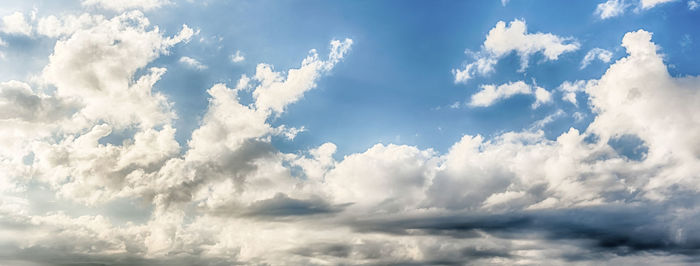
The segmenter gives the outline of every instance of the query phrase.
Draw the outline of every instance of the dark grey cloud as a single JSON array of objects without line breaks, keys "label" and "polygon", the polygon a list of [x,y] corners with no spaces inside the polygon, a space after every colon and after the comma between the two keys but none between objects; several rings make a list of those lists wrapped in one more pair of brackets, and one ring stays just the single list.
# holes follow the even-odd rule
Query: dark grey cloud
[{"label": "dark grey cloud", "polygon": [[0,246],[0,265],[33,266],[143,266],[149,265],[158,266],[174,266],[205,265],[209,266],[240,265],[232,258],[211,258],[200,256],[196,254],[173,254],[167,258],[152,259],[146,258],[137,254],[95,254],[73,253],[68,250],[53,249],[37,246],[23,249],[12,246]]},{"label": "dark grey cloud", "polygon": [[[622,256],[643,252],[653,252],[672,255],[686,255],[690,261],[697,261],[700,255],[700,227],[690,217],[700,218],[700,212],[681,208],[677,205],[667,203],[659,204],[641,202],[637,204],[552,210],[522,211],[496,214],[482,213],[471,213],[458,215],[430,216],[414,218],[397,217],[391,218],[371,218],[351,221],[351,226],[356,230],[362,232],[381,232],[398,235],[436,235],[454,238],[480,238],[482,232],[504,239],[539,239],[550,242],[563,241],[578,241],[580,247],[593,254],[606,253]],[[571,260],[592,259],[582,255],[567,257]],[[675,217],[674,212],[684,212],[684,217]]]},{"label": "dark grey cloud", "polygon": [[333,205],[319,197],[313,197],[310,199],[296,199],[288,197],[285,193],[278,193],[272,198],[253,202],[245,213],[245,215],[254,216],[301,216],[334,213],[344,210],[342,209],[348,204]]},{"label": "dark grey cloud", "polygon": [[300,199],[292,198],[283,193],[278,193],[271,198],[253,202],[248,206],[242,206],[239,204],[230,204],[216,208],[210,212],[218,216],[231,216],[271,220],[287,220],[301,218],[308,216],[331,215],[342,211],[351,204],[332,204],[320,197],[314,196],[307,199]]}]

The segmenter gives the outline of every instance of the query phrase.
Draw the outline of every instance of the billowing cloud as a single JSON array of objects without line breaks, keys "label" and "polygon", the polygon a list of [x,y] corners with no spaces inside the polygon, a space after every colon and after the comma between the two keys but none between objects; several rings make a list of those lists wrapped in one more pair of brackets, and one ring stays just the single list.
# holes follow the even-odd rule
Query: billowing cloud
[{"label": "billowing cloud", "polygon": [[462,69],[453,69],[452,71],[455,77],[455,83],[463,83],[477,75],[484,75],[494,71],[494,66],[499,59],[513,52],[517,53],[521,60],[520,71],[524,71],[528,66],[530,56],[537,53],[542,53],[546,60],[557,60],[560,55],[569,52],[577,50],[580,45],[572,38],[562,37],[549,33],[527,33],[526,22],[516,19],[507,24],[503,21],[499,21],[494,28],[489,31],[483,44],[480,52],[474,54],[474,62],[468,64]]},{"label": "billowing cloud", "polygon": [[[627,32],[621,40],[628,55],[612,64],[602,76],[593,80],[566,82],[559,87],[566,99],[576,104],[576,96],[587,97],[595,119],[586,129],[570,129],[551,139],[540,128],[563,114],[560,110],[525,130],[499,133],[492,136],[464,135],[445,152],[408,145],[376,144],[361,152],[336,157],[337,145],[328,142],[293,154],[279,151],[271,137],[293,135],[302,129],[271,123],[299,100],[349,54],[353,40],[332,40],[327,50],[311,50],[296,68],[277,70],[270,64],[258,64],[253,76],[242,75],[233,87],[219,82],[207,90],[209,101],[197,128],[182,146],[175,139],[173,104],[156,86],[166,69],[151,66],[156,59],[195,34],[187,25],[175,37],[164,36],[139,10],[105,18],[59,18],[46,20],[44,34],[59,38],[38,78],[42,84],[18,81],[0,82],[0,205],[0,264],[72,264],[193,265],[267,264],[274,265],[399,264],[578,264],[696,263],[700,240],[698,200],[700,164],[700,76],[671,76],[648,31]],[[550,34],[526,34],[523,23],[514,20],[509,27],[499,23],[484,45],[495,60],[515,50],[523,59],[537,52],[552,60],[575,47]],[[534,96],[533,108],[553,100],[551,91],[519,81],[498,85],[485,85],[471,99],[476,106],[486,106],[519,93]],[[64,204],[87,210],[99,209],[123,199],[142,204],[149,214],[141,221],[118,222],[103,213],[72,213]],[[503,34],[527,40],[514,47],[500,41]],[[50,211],[36,207],[54,204]]]},{"label": "billowing cloud", "polygon": [[32,31],[32,27],[26,19],[23,13],[19,12],[15,12],[2,18],[2,24],[0,28],[0,31],[10,34],[27,35],[27,36],[31,35]]},{"label": "billowing cloud", "polygon": [[93,15],[85,13],[79,16],[69,15],[58,17],[52,15],[45,17],[39,19],[37,27],[37,33],[43,35],[50,37],[56,37],[72,35],[76,31],[92,27],[97,24],[104,22],[105,18],[99,15]]}]

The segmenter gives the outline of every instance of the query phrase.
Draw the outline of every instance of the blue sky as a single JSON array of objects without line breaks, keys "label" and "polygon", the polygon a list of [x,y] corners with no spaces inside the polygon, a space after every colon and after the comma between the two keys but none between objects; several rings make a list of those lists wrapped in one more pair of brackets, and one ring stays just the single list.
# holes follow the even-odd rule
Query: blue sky
[{"label": "blue sky", "polygon": [[672,264],[697,262],[698,236],[700,159],[700,64],[698,54],[700,4],[697,0],[499,1],[225,1],[123,0],[10,1],[0,3],[0,173],[0,230],[11,236],[0,242],[0,264],[49,265],[53,263],[166,264],[382,264],[583,264]]}]

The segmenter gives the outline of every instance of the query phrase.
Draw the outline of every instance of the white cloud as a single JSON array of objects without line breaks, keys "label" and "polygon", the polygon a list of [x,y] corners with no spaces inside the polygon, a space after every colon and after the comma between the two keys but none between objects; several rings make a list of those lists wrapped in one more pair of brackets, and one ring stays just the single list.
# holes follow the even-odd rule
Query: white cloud
[{"label": "white cloud", "polygon": [[532,108],[534,109],[544,104],[551,102],[551,93],[542,87],[536,86],[534,93],[536,101],[533,103]]},{"label": "white cloud", "polygon": [[530,56],[540,52],[544,55],[546,60],[557,60],[560,55],[569,52],[579,49],[579,44],[572,38],[559,37],[550,33],[528,33],[525,22],[517,19],[512,21],[508,25],[503,21],[499,21],[494,28],[490,30],[482,46],[482,51],[478,53],[473,54],[475,61],[466,65],[463,69],[453,69],[452,71],[455,76],[455,83],[463,83],[477,75],[485,75],[494,71],[493,67],[497,63],[499,59],[513,52],[517,53],[521,59],[520,72],[524,71],[528,66]]},{"label": "white cloud", "polygon": [[[584,132],[573,128],[551,139],[540,128],[565,114],[559,109],[523,131],[499,133],[490,138],[465,134],[444,153],[408,145],[376,144],[364,151],[335,159],[336,145],[330,142],[298,153],[284,153],[272,147],[271,135],[293,135],[302,129],[271,125],[268,121],[313,88],[318,80],[344,58],[353,41],[331,41],[328,58],[322,59],[313,49],[297,69],[275,72],[271,65],[259,64],[254,77],[242,76],[233,89],[219,83],[208,89],[209,103],[200,125],[183,148],[176,142],[169,100],[152,89],[166,69],[146,67],[177,42],[184,42],[195,33],[187,26],[175,37],[163,36],[139,11],[63,30],[42,76],[55,92],[17,81],[0,82],[0,210],[1,243],[7,252],[0,254],[0,264],[57,264],[103,263],[218,264],[428,264],[432,262],[490,264],[567,264],[573,256],[601,257],[614,264],[683,263],[686,257],[673,252],[696,248],[699,212],[689,199],[697,196],[700,148],[700,77],[671,77],[647,31],[626,33],[622,43],[629,55],[612,64],[599,80],[566,82],[559,87],[564,92],[587,95],[595,119]],[[520,81],[497,85],[484,85],[471,101],[484,105],[518,94],[535,94],[534,107],[551,101],[551,91]],[[116,224],[106,211],[108,205],[124,198],[147,205],[147,222]],[[631,159],[608,143],[624,134],[637,136],[648,150],[642,160]],[[662,240],[663,247],[620,255],[619,250],[647,245]],[[106,136],[129,131],[121,144],[102,143]],[[246,105],[238,99],[241,93],[252,93],[254,102]],[[96,210],[101,214],[70,213],[63,201],[86,213]],[[31,198],[40,188],[58,196]],[[610,253],[597,246],[620,243]],[[50,212],[36,211],[37,206],[54,207]],[[672,255],[654,256],[655,252],[667,251]]]},{"label": "white cloud", "polygon": [[235,63],[243,62],[245,59],[245,58],[242,54],[240,50],[237,50],[235,54],[231,55],[231,61]]},{"label": "white cloud", "polygon": [[208,68],[208,67],[197,60],[193,58],[185,56],[184,56],[179,59],[180,64],[181,63],[184,64],[189,67],[192,68],[199,70],[203,70]]},{"label": "white cloud", "polygon": [[32,27],[27,21],[23,13],[19,12],[15,12],[11,14],[3,17],[2,18],[2,26],[0,29],[2,32],[10,34],[27,35],[27,36],[31,35],[32,31]]},{"label": "white cloud", "polygon": [[690,0],[687,2],[689,10],[696,10],[699,6],[700,8],[700,3],[698,1],[692,0]]},{"label": "white cloud", "polygon": [[169,0],[122,0],[118,1],[104,0],[82,0],[81,4],[84,6],[95,6],[104,9],[120,12],[127,10],[138,9],[144,10],[146,11],[154,9],[170,4]]},{"label": "white cloud", "polygon": [[563,95],[562,94],[562,99],[571,103],[578,106],[577,99],[577,93],[585,91],[586,87],[595,85],[596,81],[594,80],[587,81],[583,80],[578,80],[573,82],[569,81],[564,81],[558,88],[558,90],[562,91]]},{"label": "white cloud", "polygon": [[521,81],[516,82],[512,82],[500,85],[495,85],[491,84],[485,85],[481,85],[481,90],[472,96],[469,105],[473,107],[487,107],[499,100],[508,98],[514,95],[519,94],[532,94],[531,86]]},{"label": "white cloud", "polygon": [[121,128],[129,125],[136,121],[146,128],[169,121],[174,116],[164,95],[152,92],[152,87],[167,70],[160,68],[152,68],[142,77],[133,77],[137,70],[141,69],[167,49],[185,38],[180,35],[191,30],[185,26],[180,34],[174,38],[163,37],[157,28],[148,31],[149,21],[140,12],[136,11],[123,14],[85,29],[76,30],[69,38],[57,42],[53,53],[49,59],[49,63],[43,70],[42,77],[45,81],[56,86],[57,96],[66,98],[75,97],[83,102],[84,106],[75,118],[76,123],[103,120]]},{"label": "white cloud", "polygon": [[104,22],[105,18],[99,15],[92,15],[87,13],[79,16],[72,15],[68,15],[60,17],[53,16],[53,15],[39,19],[37,27],[37,33],[45,36],[52,37],[68,36],[79,30],[83,30]]},{"label": "white cloud", "polygon": [[623,14],[627,5],[625,4],[625,0],[609,0],[605,2],[598,5],[595,11],[595,14],[600,16],[601,19],[606,19],[618,16]]},{"label": "white cloud", "polygon": [[[675,0],[634,0],[635,4],[630,4],[626,3],[626,0],[609,0],[598,5],[594,14],[600,16],[601,19],[606,19],[618,16],[624,14],[626,9],[632,6],[636,6],[634,12],[639,12],[643,10],[647,10],[658,6],[661,4],[674,1]],[[691,0],[688,3],[690,9],[691,3],[695,0]]]},{"label": "white cloud", "polygon": [[471,99],[468,105],[472,107],[488,107],[500,100],[506,99],[518,94],[524,94],[528,95],[534,93],[535,101],[532,105],[533,110],[534,109],[546,103],[551,102],[551,93],[542,87],[529,85],[522,81],[515,82],[511,82],[499,85],[488,84],[486,85],[481,85],[481,90],[472,95]]},{"label": "white cloud", "polygon": [[649,9],[661,4],[673,1],[675,0],[640,0],[640,7],[643,9]]},{"label": "white cloud", "polygon": [[587,52],[586,54],[582,60],[581,63],[580,69],[583,69],[587,67],[593,60],[597,59],[603,62],[608,63],[612,58],[613,53],[609,51],[604,49],[598,48],[594,48]]},{"label": "white cloud", "polygon": [[346,39],[343,41],[335,40],[331,42],[331,50],[327,60],[320,60],[316,50],[311,50],[298,69],[290,69],[284,78],[282,73],[273,71],[272,67],[266,64],[259,64],[256,69],[256,73],[254,77],[260,84],[253,92],[256,107],[260,110],[281,113],[285,106],[296,101],[307,91],[316,87],[316,81],[321,75],[326,73],[332,69],[336,63],[342,60],[344,56],[349,50],[352,44],[352,40]]}]

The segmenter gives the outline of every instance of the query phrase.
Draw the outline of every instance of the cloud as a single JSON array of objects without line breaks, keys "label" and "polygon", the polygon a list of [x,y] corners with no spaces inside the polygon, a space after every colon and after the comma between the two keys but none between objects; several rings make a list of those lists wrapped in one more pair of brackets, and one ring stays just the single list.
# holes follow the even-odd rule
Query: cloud
[{"label": "cloud", "polygon": [[[633,6],[637,6],[634,11],[637,12],[650,9],[658,6],[661,4],[674,1],[675,0],[644,0],[634,1],[634,4],[629,4],[624,0],[609,0],[598,5],[594,13],[594,14],[599,16],[602,19],[606,19],[619,16],[625,13],[626,9]],[[693,0],[688,2],[690,10],[691,8]]]},{"label": "cloud", "polygon": [[546,60],[557,60],[560,55],[569,52],[577,50],[580,45],[572,38],[559,37],[550,33],[527,33],[526,22],[516,19],[507,24],[503,21],[499,21],[494,28],[489,31],[479,53],[473,53],[474,62],[468,64],[462,69],[453,69],[452,71],[455,77],[455,83],[465,83],[476,75],[485,75],[494,71],[494,66],[499,59],[515,51],[521,59],[520,72],[524,71],[528,66],[530,56],[537,53],[542,53]]},{"label": "cloud", "polygon": [[32,34],[32,27],[27,21],[23,13],[19,12],[15,12],[11,14],[3,17],[2,18],[2,26],[0,30],[1,31],[8,34],[24,35],[29,36]]},{"label": "cloud", "polygon": [[184,56],[179,59],[179,62],[187,66],[188,67],[199,70],[203,70],[208,68],[208,67],[197,60],[193,58],[185,56]]},{"label": "cloud", "polygon": [[689,11],[690,10],[696,10],[699,6],[700,8],[700,3],[698,2],[699,1],[689,0],[687,4],[688,4]]},{"label": "cloud", "polygon": [[661,4],[673,1],[675,0],[640,0],[640,7],[643,9],[649,9]]},{"label": "cloud", "polygon": [[296,101],[307,91],[316,87],[316,81],[321,75],[326,73],[332,69],[336,63],[340,62],[349,50],[353,42],[350,38],[342,41],[336,40],[331,41],[331,50],[327,60],[320,60],[316,50],[311,50],[308,55],[302,62],[300,68],[289,70],[285,77],[283,73],[275,72],[271,66],[266,64],[259,64],[256,68],[256,73],[253,78],[261,84],[253,92],[256,108],[265,111],[277,112],[278,113],[282,112],[286,105],[290,104]]},{"label": "cloud", "polygon": [[537,86],[536,87],[534,93],[536,101],[533,103],[532,108],[534,109],[538,107],[543,104],[551,102],[551,93],[547,90],[541,87]]},{"label": "cloud", "polygon": [[81,4],[84,6],[95,6],[103,9],[121,12],[128,10],[138,9],[146,11],[159,8],[166,5],[170,4],[170,0],[124,0],[120,1],[100,0],[82,0]]},{"label": "cloud", "polygon": [[473,107],[486,107],[491,105],[498,100],[508,98],[514,95],[519,94],[530,94],[532,93],[531,89],[529,85],[521,81],[516,81],[518,82],[514,82],[503,84],[498,86],[494,85],[482,85],[481,88],[482,90],[473,95],[472,96],[469,105]]},{"label": "cloud", "polygon": [[245,58],[242,54],[240,50],[237,50],[235,54],[231,55],[231,61],[235,63],[243,62],[245,59]]},{"label": "cloud", "polygon": [[[530,128],[491,136],[464,135],[444,153],[411,145],[377,144],[361,152],[334,158],[338,146],[329,142],[294,154],[276,150],[270,137],[296,133],[294,128],[269,122],[309,91],[347,55],[353,40],[331,40],[327,57],[312,49],[296,68],[280,71],[267,64],[258,64],[252,77],[242,75],[232,88],[220,83],[208,88],[209,102],[199,125],[184,146],[175,141],[174,114],[167,97],[154,88],[166,69],[149,67],[151,63],[178,43],[186,42],[196,32],[185,25],[177,36],[165,36],[138,11],[65,27],[39,77],[52,89],[19,81],[0,82],[0,218],[0,264],[141,264],[145,265],[240,264],[302,265],[337,264],[458,264],[468,261],[475,264],[587,264],[696,263],[700,240],[698,198],[700,95],[700,77],[671,77],[648,31],[627,32],[621,41],[628,55],[612,64],[599,79],[561,83],[560,89],[575,104],[577,95],[587,97],[594,117],[587,129],[571,129],[551,139],[540,128],[565,113],[557,110]],[[72,214],[64,207],[41,212],[48,200],[37,196],[37,186],[82,210],[123,199],[138,201],[153,208],[146,222],[119,223],[104,213]],[[498,85],[484,85],[471,101],[487,106],[516,94],[534,94],[533,108],[551,101],[551,91],[519,81]],[[505,50],[529,55],[540,52],[555,58],[569,48],[526,46]],[[57,18],[53,25],[74,25],[69,18]],[[251,97],[249,102],[240,100],[242,95]],[[104,141],[121,135],[120,141]]]},{"label": "cloud", "polygon": [[245,215],[251,216],[272,217],[281,217],[304,216],[332,213],[343,211],[344,205],[334,206],[330,204],[323,199],[319,197],[308,199],[297,199],[291,198],[282,193],[278,193],[273,198],[253,202],[245,213]]},{"label": "cloud", "polygon": [[92,15],[87,13],[79,16],[69,15],[58,17],[52,15],[45,17],[39,19],[37,27],[37,34],[43,35],[54,38],[62,36],[68,36],[79,30],[83,30],[104,22],[105,18],[99,15]]},{"label": "cloud", "polygon": [[582,60],[581,63],[580,69],[583,69],[587,67],[593,60],[597,59],[603,62],[608,63],[612,58],[612,52],[609,51],[604,49],[598,48],[594,48],[587,52],[586,54]]},{"label": "cloud", "polygon": [[608,0],[608,1],[598,4],[594,13],[594,14],[599,15],[601,19],[606,19],[622,15],[625,11],[626,5],[624,0]]},{"label": "cloud", "polygon": [[[102,20],[92,27],[76,30],[68,38],[57,41],[54,51],[42,73],[42,79],[55,86],[57,97],[80,99],[84,105],[75,119],[76,123],[103,120],[120,127],[124,127],[136,121],[146,128],[166,122],[174,116],[164,95],[150,91],[166,70],[162,68],[151,68],[142,76],[135,78],[134,74],[170,47],[189,38],[192,30],[184,25],[180,34],[172,38],[163,37],[156,27],[149,31],[149,22],[139,10],[117,16],[109,20]],[[118,106],[109,103],[114,102],[120,102]]]},{"label": "cloud", "polygon": [[563,92],[562,99],[571,103],[578,106],[577,97],[577,93],[585,91],[586,88],[590,86],[595,86],[597,81],[595,80],[591,80],[587,81],[583,80],[579,80],[575,81],[564,81],[557,89]]},{"label": "cloud", "polygon": [[533,109],[538,107],[543,104],[551,101],[551,93],[543,88],[535,85],[534,87],[522,81],[518,81],[516,82],[511,82],[499,85],[488,84],[486,85],[481,85],[481,90],[472,95],[471,99],[468,105],[472,107],[487,107],[492,105],[496,102],[500,100],[506,99],[518,94],[527,94],[525,95],[533,94],[533,88],[536,102],[532,106]]}]

